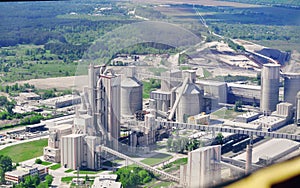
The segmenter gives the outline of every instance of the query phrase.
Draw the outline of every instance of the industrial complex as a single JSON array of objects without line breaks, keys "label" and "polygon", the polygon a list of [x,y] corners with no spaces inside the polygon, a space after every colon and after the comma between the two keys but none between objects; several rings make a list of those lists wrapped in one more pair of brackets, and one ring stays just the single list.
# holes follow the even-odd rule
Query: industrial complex
[{"label": "industrial complex", "polygon": [[[299,143],[291,140],[300,140],[298,135],[273,132],[295,121],[298,125],[300,121],[300,89],[299,80],[300,74],[290,73],[281,74],[279,65],[269,63],[263,66],[261,76],[261,86],[256,86],[244,84],[238,84],[198,79],[194,70],[175,70],[164,72],[158,77],[161,81],[161,88],[151,91],[149,100],[143,100],[143,82],[140,80],[146,76],[136,71],[136,66],[127,66],[120,72],[111,67],[90,64],[88,69],[88,82],[82,91],[80,99],[76,98],[74,103],[82,102],[76,109],[74,115],[56,122],[47,122],[50,134],[47,147],[44,148],[44,160],[59,163],[65,168],[76,169],[101,169],[103,161],[111,154],[126,159],[151,171],[160,174],[184,187],[205,187],[210,184],[218,184],[222,179],[221,174],[222,164],[231,169],[248,173],[255,169],[255,165],[262,166],[275,162],[279,158],[298,149]],[[180,177],[176,177],[136,161],[125,155],[143,151],[150,151],[150,146],[161,140],[170,136],[172,131],[181,129],[211,132],[213,139],[217,132],[226,132],[230,133],[224,140],[222,147],[220,145],[203,147],[188,153],[188,164],[180,168]],[[220,117],[217,122],[209,114],[227,107],[233,101],[240,101],[244,104],[258,104],[261,108],[253,107],[243,114],[237,116],[235,120],[224,120]],[[227,148],[243,149],[247,147],[246,152],[224,161],[222,155]],[[284,100],[280,101],[279,97],[280,77],[284,78]],[[256,147],[252,145],[263,137],[275,138]],[[272,145],[278,145],[282,148],[272,148],[277,152],[269,151]]]}]

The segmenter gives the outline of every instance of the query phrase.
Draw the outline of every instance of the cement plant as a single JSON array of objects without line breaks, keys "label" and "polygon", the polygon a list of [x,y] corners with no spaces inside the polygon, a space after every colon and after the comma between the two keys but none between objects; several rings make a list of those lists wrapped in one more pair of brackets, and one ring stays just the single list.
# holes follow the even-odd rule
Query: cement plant
[{"label": "cement plant", "polygon": [[[88,68],[88,83],[81,93],[81,106],[76,108],[74,117],[66,124],[64,120],[48,127],[50,132],[48,146],[44,148],[44,159],[51,162],[60,163],[63,167],[71,169],[89,169],[98,170],[102,168],[102,162],[111,156],[116,156],[131,162],[177,183],[178,187],[205,187],[209,185],[217,184],[229,177],[222,177],[224,168],[228,168],[232,174],[247,174],[266,165],[271,164],[293,152],[298,152],[300,136],[291,134],[282,133],[275,131],[294,121],[299,124],[300,120],[299,110],[300,106],[300,85],[295,83],[299,83],[300,74],[290,73],[280,73],[280,65],[268,63],[263,65],[261,76],[261,86],[252,92],[253,86],[242,84],[229,84],[222,82],[197,79],[196,70],[175,70],[164,72],[158,77],[154,77],[161,80],[161,88],[150,92],[150,100],[143,100],[143,82],[139,79],[146,76],[142,73],[137,71],[135,66],[127,66],[118,73],[113,66],[97,65],[90,64]],[[170,174],[142,163],[129,156],[133,154],[151,152],[151,148],[155,143],[171,136],[174,130],[178,136],[183,131],[191,131],[190,138],[195,138],[203,141],[204,146],[189,153],[187,165],[180,167],[180,173],[176,175]],[[232,101],[241,101],[245,104],[250,104],[259,100],[260,108],[245,105],[247,112],[237,116],[235,120],[225,120],[213,118],[213,112],[228,108],[228,98]],[[212,138],[216,137],[220,131],[223,135],[223,145],[214,145]],[[284,101],[279,100],[280,77],[284,79]],[[230,150],[241,153],[237,155],[227,155]],[[265,138],[269,138],[258,145],[254,144]],[[238,152],[246,148],[246,153]]]},{"label": "cement plant", "polygon": [[300,67],[299,28],[300,3],[295,1],[268,0],[221,0],[186,1],[172,0],[165,1],[149,0],[118,1],[74,0],[64,1],[1,2],[0,51],[0,187],[17,188],[79,187],[104,188],[131,188],[152,187],[192,188],[225,187],[233,188],[262,187],[300,187]]}]

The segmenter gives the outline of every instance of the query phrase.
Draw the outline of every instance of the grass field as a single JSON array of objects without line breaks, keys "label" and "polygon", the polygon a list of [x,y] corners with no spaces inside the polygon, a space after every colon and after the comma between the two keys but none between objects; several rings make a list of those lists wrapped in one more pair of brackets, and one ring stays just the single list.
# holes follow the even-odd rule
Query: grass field
[{"label": "grass field", "polygon": [[50,165],[49,169],[54,170],[56,170],[60,168],[61,166],[61,164],[55,164],[51,166]]},{"label": "grass field", "polygon": [[45,166],[51,165],[53,163],[45,161],[44,161],[43,160],[41,164]]},{"label": "grass field", "polygon": [[12,146],[7,147],[1,150],[0,151],[0,155],[5,155],[11,157],[12,161],[16,163],[38,157],[42,155],[43,155],[43,147],[47,146],[48,142],[48,139],[40,139],[42,140],[30,141],[32,142],[23,143]]},{"label": "grass field", "polygon": [[[88,170],[81,170],[80,169],[79,174],[97,174],[101,172],[103,172],[103,170],[96,171]],[[73,174],[77,174],[77,171],[74,171]]]},{"label": "grass field", "polygon": [[74,172],[73,171],[75,170],[69,169],[64,171],[66,173]]},{"label": "grass field", "polygon": [[172,158],[172,156],[167,154],[162,153],[158,153],[160,154],[157,154],[153,156],[150,158],[145,159],[140,162],[142,162],[148,165],[153,166],[160,163],[168,160]]},{"label": "grass field", "polygon": [[237,116],[244,113],[245,112],[235,112],[234,110],[230,109],[223,108],[221,109],[216,111],[210,114],[213,116],[216,116],[217,118],[228,119],[232,120]]}]

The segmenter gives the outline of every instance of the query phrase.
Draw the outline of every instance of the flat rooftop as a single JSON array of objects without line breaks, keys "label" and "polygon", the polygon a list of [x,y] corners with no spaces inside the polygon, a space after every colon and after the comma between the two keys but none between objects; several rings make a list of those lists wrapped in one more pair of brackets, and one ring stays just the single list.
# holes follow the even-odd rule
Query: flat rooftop
[{"label": "flat rooftop", "polygon": [[20,170],[12,170],[14,171],[9,171],[4,174],[6,175],[18,177],[17,176],[19,177],[24,176],[28,174],[28,172]]},{"label": "flat rooftop", "polygon": [[77,95],[63,95],[65,96],[56,97],[48,99],[41,101],[43,103],[55,104],[56,103],[63,102],[71,100],[81,99],[81,97]]},{"label": "flat rooftop", "polygon": [[[252,157],[252,163],[257,163],[259,162],[259,158],[263,157],[266,158],[273,160],[275,160],[283,154],[287,154],[287,153],[295,150],[299,148],[300,143],[298,143],[298,142],[286,139],[272,139],[268,141],[253,148]],[[233,158],[234,159],[244,161],[246,160],[246,152],[243,153]]]},{"label": "flat rooftop", "polygon": [[112,174],[103,174],[105,175],[100,175],[100,176],[95,178],[94,181],[94,185],[93,183],[92,188],[118,188],[122,187],[121,183],[120,182],[116,182],[117,176],[118,175]]},{"label": "flat rooftop", "polygon": [[218,81],[210,80],[198,80],[197,79],[196,84],[204,85],[213,86],[222,86],[227,85],[225,84],[227,83]]},{"label": "flat rooftop", "polygon": [[260,91],[261,90],[261,86],[255,85],[242,84],[234,83],[227,83],[227,85],[228,87],[239,88],[245,89],[258,90]]},{"label": "flat rooftop", "polygon": [[254,116],[261,115],[259,113],[255,112],[246,112],[248,113],[243,113],[243,114],[236,116],[238,117],[249,118]]},{"label": "flat rooftop", "polygon": [[72,124],[63,124],[56,126],[48,128],[51,130],[49,131],[54,130],[64,130],[72,128]]},{"label": "flat rooftop", "polygon": [[275,124],[280,122],[285,121],[285,118],[278,117],[274,116],[264,116],[260,118],[249,123],[257,124],[256,123],[272,124]]}]

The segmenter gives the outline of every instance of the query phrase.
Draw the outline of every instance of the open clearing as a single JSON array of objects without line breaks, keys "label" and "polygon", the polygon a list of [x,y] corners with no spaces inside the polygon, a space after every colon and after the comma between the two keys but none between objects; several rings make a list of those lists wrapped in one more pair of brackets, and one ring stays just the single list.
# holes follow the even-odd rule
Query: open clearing
[{"label": "open clearing", "polygon": [[164,0],[163,3],[162,2],[161,0],[149,0],[146,2],[143,0],[134,0],[131,2],[138,3],[142,3],[155,4],[190,4],[208,6],[227,6],[240,8],[253,7],[258,7],[258,5],[247,4],[243,3],[230,2],[211,0],[200,0],[202,1],[196,0],[186,0],[188,1],[180,0]]},{"label": "open clearing", "polygon": [[48,139],[42,139],[34,141],[15,145],[7,147],[1,150],[0,151],[0,155],[4,155],[9,156],[12,160],[15,163],[27,160],[43,155],[43,149],[48,143]]},{"label": "open clearing", "polygon": [[22,84],[27,83],[35,86],[36,88],[41,89],[50,89],[54,88],[63,90],[64,89],[74,89],[82,91],[83,85],[87,85],[84,83],[87,83],[87,76],[70,76],[68,77],[60,77],[52,78],[34,79],[28,80],[15,82],[15,83]]}]

